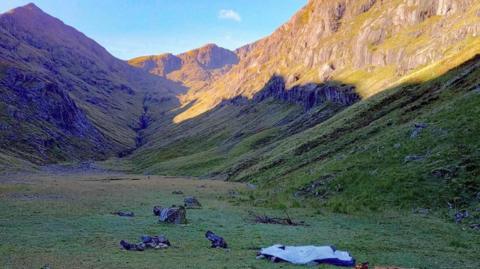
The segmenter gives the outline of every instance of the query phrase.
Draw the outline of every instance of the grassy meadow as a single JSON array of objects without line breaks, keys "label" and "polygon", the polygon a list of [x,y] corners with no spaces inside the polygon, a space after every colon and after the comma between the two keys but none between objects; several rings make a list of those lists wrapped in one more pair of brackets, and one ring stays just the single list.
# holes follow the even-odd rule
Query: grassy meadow
[{"label": "grassy meadow", "polygon": [[[286,210],[294,220],[306,222],[307,226],[285,226],[254,223],[251,213],[283,217],[285,211],[252,206],[248,202],[249,191],[244,184],[186,178],[101,173],[83,174],[40,173],[36,174],[16,174],[0,177],[0,268],[40,268],[46,265],[53,269],[58,268],[302,268],[287,264],[275,264],[255,258],[257,249],[277,243],[299,245],[313,244],[320,245],[335,245],[338,249],[347,250],[360,262],[367,261],[374,265],[393,265],[409,268],[479,268],[480,234],[473,230],[448,222],[434,215],[424,215],[407,212],[362,213],[349,215],[329,213],[320,209],[290,208]],[[188,224],[177,226],[158,223],[151,210],[154,205],[181,204],[185,195],[195,195],[203,205],[203,209],[187,211]],[[164,250],[150,250],[143,252],[129,252],[121,250],[118,244],[121,239],[137,242],[139,236],[145,234],[153,235],[166,234],[174,247]],[[203,234],[209,229],[226,238],[231,250],[211,249]],[[121,218],[110,213],[118,210],[132,210],[137,215],[133,218]],[[184,195],[172,195],[175,190],[183,191]],[[331,268],[326,265],[318,268]]]}]

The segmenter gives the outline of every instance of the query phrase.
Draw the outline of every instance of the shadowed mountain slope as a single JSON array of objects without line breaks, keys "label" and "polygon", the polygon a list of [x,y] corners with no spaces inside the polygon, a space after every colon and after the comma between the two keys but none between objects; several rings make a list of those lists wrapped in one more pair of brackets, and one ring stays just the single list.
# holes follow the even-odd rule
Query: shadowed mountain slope
[{"label": "shadowed mountain slope", "polygon": [[139,120],[144,111],[142,103],[146,95],[160,98],[169,97],[170,102],[175,103],[174,96],[183,88],[162,78],[151,75],[111,56],[107,51],[98,44],[73,28],[46,14],[32,3],[0,15],[0,139],[1,151],[38,163],[45,163],[64,160],[73,160],[105,158],[135,147],[136,130],[140,125]]},{"label": "shadowed mountain slope", "polygon": [[[65,160],[102,159],[116,155],[123,157],[114,165],[127,164],[136,172],[212,177],[235,181],[251,182],[258,186],[257,195],[247,198],[258,205],[298,206],[306,201],[341,212],[352,212],[363,209],[411,208],[422,207],[445,209],[448,202],[454,210],[478,207],[480,152],[478,119],[480,54],[480,2],[471,0],[395,0],[391,1],[359,0],[311,0],[301,11],[269,37],[231,52],[212,45],[180,55],[167,55],[138,58],[127,63],[114,58],[95,42],[31,5],[0,15],[0,162],[12,160],[20,166],[25,159],[41,163]],[[184,86],[191,89],[178,100],[175,95],[185,90]]]},{"label": "shadowed mountain slope", "polygon": [[162,138],[140,149],[131,159],[138,170],[158,174],[215,177],[228,180],[250,182],[258,186],[258,194],[251,197],[252,201],[257,204],[294,206],[308,202],[342,212],[353,212],[364,209],[411,208],[421,207],[447,210],[448,203],[456,210],[469,208],[473,210],[478,204],[478,194],[480,190],[480,145],[477,138],[480,134],[480,127],[478,119],[480,99],[480,60],[478,56],[438,77],[427,82],[402,84],[348,107],[328,101],[309,109],[293,104],[286,104],[278,99],[279,94],[264,94],[272,91],[272,85],[278,85],[278,79],[273,79],[251,99],[239,97],[221,103],[216,108],[193,119],[182,122],[173,129],[161,128],[165,133],[158,131]]}]

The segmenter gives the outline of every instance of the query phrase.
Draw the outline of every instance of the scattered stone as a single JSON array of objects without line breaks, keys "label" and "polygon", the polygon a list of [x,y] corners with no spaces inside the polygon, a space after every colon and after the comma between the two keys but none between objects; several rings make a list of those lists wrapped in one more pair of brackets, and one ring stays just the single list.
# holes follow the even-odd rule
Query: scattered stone
[{"label": "scattered stone", "polygon": [[411,162],[424,160],[425,158],[424,156],[416,155],[409,155],[405,157],[404,160],[405,163]]},{"label": "scattered stone", "polygon": [[221,237],[210,231],[207,231],[205,235],[206,238],[210,241],[211,241],[211,248],[224,248],[224,249],[228,248],[228,246],[225,240]]},{"label": "scattered stone", "polygon": [[122,249],[130,251],[143,251],[146,249],[162,249],[170,247],[171,245],[169,241],[166,237],[162,235],[158,236],[149,236],[143,235],[145,236],[141,236],[140,240],[141,242],[136,244],[130,243],[124,240],[120,240],[120,245]]},{"label": "scattered stone", "polygon": [[194,197],[186,197],[184,200],[184,206],[189,209],[197,209],[202,207],[202,206],[198,200]]},{"label": "scattered stone", "polygon": [[357,264],[355,267],[355,269],[369,269],[369,262],[363,262],[365,263]]},{"label": "scattered stone", "polygon": [[462,210],[455,213],[454,217],[455,221],[457,224],[462,222],[463,220],[464,219],[469,217],[469,212],[466,210]]},{"label": "scattered stone", "polygon": [[177,195],[182,195],[185,194],[181,191],[173,191],[172,194]]},{"label": "scattered stone", "polygon": [[153,212],[155,216],[159,216],[159,222],[161,222],[173,224],[185,224],[187,223],[186,216],[186,211],[185,207],[181,206],[178,207],[174,205],[172,207],[168,208],[163,208],[159,206],[155,206],[153,209]]},{"label": "scattered stone", "polygon": [[431,172],[432,176],[439,178],[441,178],[445,179],[453,177],[455,175],[455,171],[445,168],[438,168],[436,169],[435,169]]},{"label": "scattered stone", "polygon": [[[334,175],[327,174],[329,175],[324,175],[322,176],[318,179],[310,183],[293,194],[296,197],[309,196],[318,197],[324,199],[334,190],[329,189],[330,183],[335,179]],[[335,187],[335,191],[341,191],[341,187],[342,186],[338,185]]]},{"label": "scattered stone", "polygon": [[144,251],[145,249],[145,245],[143,243],[137,244],[130,243],[124,240],[121,240],[120,243],[121,248],[128,251]]},{"label": "scattered stone", "polygon": [[163,235],[157,236],[151,236],[145,235],[141,237],[142,242],[146,245],[147,248],[155,248],[153,249],[167,248],[171,246],[171,244],[169,240],[164,236]]},{"label": "scattered stone", "polygon": [[134,217],[134,212],[128,211],[117,211],[110,214],[115,215],[122,217]]},{"label": "scattered stone", "polygon": [[232,190],[228,190],[228,196],[231,197],[235,197],[239,195],[239,194],[236,190],[230,189]]},{"label": "scattered stone", "polygon": [[417,208],[413,210],[413,213],[416,214],[426,215],[430,213],[430,209],[426,208]]},{"label": "scattered stone", "polygon": [[414,128],[410,136],[411,139],[416,138],[422,131],[428,127],[428,125],[424,123],[415,123]]},{"label": "scattered stone", "polygon": [[156,216],[160,216],[161,210],[164,208],[160,206],[154,206],[153,209],[153,214]]},{"label": "scattered stone", "polygon": [[480,230],[480,224],[472,224],[471,223],[470,228],[476,230]]}]

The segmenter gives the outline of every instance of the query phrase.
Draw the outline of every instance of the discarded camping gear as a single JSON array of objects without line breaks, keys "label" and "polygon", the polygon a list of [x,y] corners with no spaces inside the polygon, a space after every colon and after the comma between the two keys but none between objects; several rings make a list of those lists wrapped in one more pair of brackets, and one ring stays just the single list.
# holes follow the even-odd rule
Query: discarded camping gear
[{"label": "discarded camping gear", "polygon": [[202,206],[198,200],[194,197],[187,197],[185,198],[184,199],[184,206],[189,209],[197,209],[202,207]]},{"label": "discarded camping gear", "polygon": [[134,212],[128,211],[115,211],[117,212],[112,212],[113,215],[116,215],[122,217],[133,217],[135,216]]},{"label": "discarded camping gear", "polygon": [[210,241],[211,241],[211,248],[228,248],[228,246],[225,240],[221,237],[210,231],[207,231],[205,235],[206,238]]},{"label": "discarded camping gear", "polygon": [[339,266],[344,266],[355,267],[355,261],[347,251],[337,251],[333,246],[287,246],[278,244],[266,248],[262,248],[258,254],[257,259],[267,259],[273,262],[288,262],[294,264],[304,265],[323,264],[327,264]]},{"label": "discarded camping gear", "polygon": [[159,221],[161,222],[175,224],[185,224],[187,223],[186,218],[186,211],[185,207],[181,206],[178,207],[174,205],[173,206],[168,208],[164,208],[159,206],[155,206],[153,209],[153,212],[155,216],[159,216]]},{"label": "discarded camping gear", "polygon": [[170,247],[171,245],[169,241],[166,237],[162,235],[158,236],[151,236],[145,235],[140,237],[141,242],[136,244],[130,243],[124,240],[120,240],[120,245],[123,249],[131,251],[143,251],[146,249],[162,249]]}]

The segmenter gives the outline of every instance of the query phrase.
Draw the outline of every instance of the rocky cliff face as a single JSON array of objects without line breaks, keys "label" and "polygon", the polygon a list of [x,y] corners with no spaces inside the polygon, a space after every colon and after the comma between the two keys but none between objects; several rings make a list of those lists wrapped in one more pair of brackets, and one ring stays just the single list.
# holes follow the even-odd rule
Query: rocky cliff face
[{"label": "rocky cliff face", "polygon": [[[306,111],[316,106],[329,102],[345,107],[351,105],[360,100],[360,96],[355,92],[355,88],[352,86],[335,83],[321,84],[312,83],[305,85],[297,85],[290,89],[286,89],[285,80],[279,76],[273,76],[270,80],[262,89],[254,95],[252,99],[254,103],[259,103],[269,98],[271,98],[289,103],[294,103],[303,106]],[[238,104],[236,105],[248,104],[248,101],[244,102],[238,102],[243,99],[244,101],[245,97],[237,98],[232,99],[231,104]]]},{"label": "rocky cliff face", "polygon": [[[392,1],[370,0],[310,0],[307,5],[288,22],[270,36],[253,44],[241,48],[237,51],[240,61],[229,72],[200,91],[194,90],[182,97],[182,102],[193,104],[187,111],[176,118],[176,122],[196,116],[210,109],[223,100],[241,95],[251,98],[275,75],[280,75],[286,78],[287,88],[293,88],[297,85],[335,80],[344,83],[355,85],[359,96],[368,97],[391,85],[402,82],[407,78],[420,81],[426,73],[445,72],[442,68],[425,71],[442,61],[442,65],[447,69],[466,60],[479,50],[477,45],[480,31],[479,2],[472,0],[406,0]],[[457,58],[455,65],[447,59]],[[214,91],[216,98],[212,98]]]},{"label": "rocky cliff face", "polygon": [[142,101],[147,93],[155,97],[172,96],[177,93],[176,85],[160,77],[151,75],[111,56],[107,51],[95,42],[73,28],[46,14],[32,3],[0,15],[0,116],[2,124],[0,131],[0,150],[9,152],[40,163],[71,159],[102,158],[116,154],[125,149],[135,147],[136,125],[143,112]]},{"label": "rocky cliff face", "polygon": [[132,65],[141,68],[153,74],[167,78],[171,80],[180,82],[187,86],[193,90],[199,89],[209,84],[231,69],[232,66],[238,63],[239,59],[235,53],[226,49],[221,48],[214,44],[207,44],[206,46],[190,51],[178,55],[166,54],[155,56],[146,56],[133,59],[128,62]]}]

